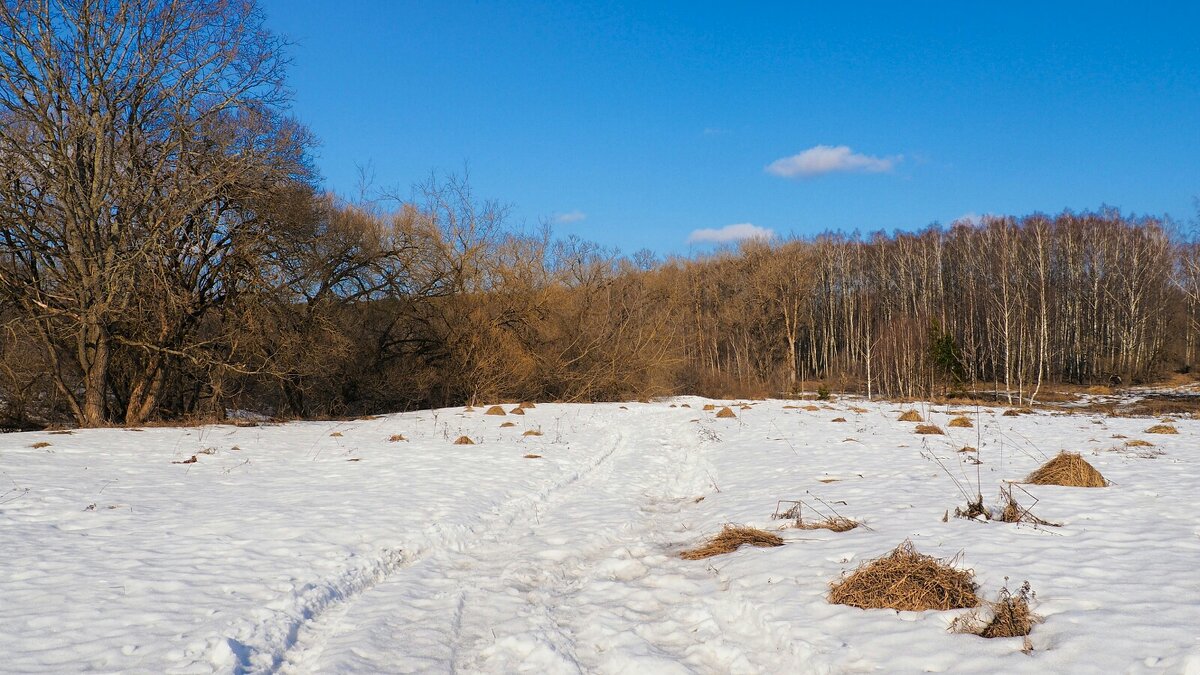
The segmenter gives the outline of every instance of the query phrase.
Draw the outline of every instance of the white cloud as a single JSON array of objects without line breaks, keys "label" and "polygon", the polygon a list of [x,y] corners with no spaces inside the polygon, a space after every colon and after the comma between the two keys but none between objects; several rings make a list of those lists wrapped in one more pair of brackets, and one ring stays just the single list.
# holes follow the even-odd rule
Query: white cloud
[{"label": "white cloud", "polygon": [[801,177],[806,178],[834,172],[878,173],[891,171],[894,166],[902,160],[902,156],[878,157],[853,152],[850,147],[843,145],[838,146],[818,145],[791,156],[776,160],[765,168],[765,172],[782,177]]},{"label": "white cloud", "polygon": [[775,235],[773,230],[757,226],[750,223],[740,223],[725,226],[721,228],[707,228],[694,230],[688,237],[687,243],[724,243],[750,239],[772,239]]},{"label": "white cloud", "polygon": [[574,210],[569,212],[553,215],[552,219],[555,224],[567,224],[576,223],[585,220],[587,216],[586,213],[579,210]]}]

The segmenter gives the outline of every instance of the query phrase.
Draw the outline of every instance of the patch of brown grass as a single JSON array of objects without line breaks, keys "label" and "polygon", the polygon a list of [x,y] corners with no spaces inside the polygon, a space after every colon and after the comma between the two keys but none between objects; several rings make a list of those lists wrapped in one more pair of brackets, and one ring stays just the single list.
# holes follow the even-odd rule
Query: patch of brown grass
[{"label": "patch of brown grass", "polygon": [[30,447],[34,449],[39,449],[49,447],[53,444],[45,441],[40,441],[32,444]]},{"label": "patch of brown grass", "polygon": [[902,413],[898,419],[900,422],[924,422],[923,417],[915,410],[909,410]]},{"label": "patch of brown grass", "polygon": [[1054,527],[1060,527],[1060,524],[1047,521],[1033,514],[1029,508],[1022,507],[1016,500],[1012,493],[1012,485],[1001,490],[1001,499],[1004,503],[1004,507],[994,519],[1000,522],[1013,523],[1024,523]]},{"label": "patch of brown grass", "polygon": [[485,415],[503,416],[507,414],[506,413],[503,407],[499,405],[494,405],[485,410]]},{"label": "patch of brown grass", "polygon": [[515,407],[509,411],[509,414],[514,415],[524,415],[526,414],[524,409],[519,407]]},{"label": "patch of brown grass", "polygon": [[1008,417],[1016,417],[1022,414],[1019,409],[1006,409],[1002,414],[1003,416]]},{"label": "patch of brown grass", "polygon": [[476,444],[470,437],[463,435],[456,439],[454,442],[455,445],[471,445]]},{"label": "patch of brown grass", "polygon": [[726,406],[716,413],[716,418],[736,418],[736,414],[732,410],[730,407]]},{"label": "patch of brown grass", "polygon": [[967,416],[959,416],[954,418],[949,422],[948,426],[959,428],[973,428],[973,423]]},{"label": "patch of brown grass", "polygon": [[850,411],[857,414],[863,414],[869,412],[868,409],[863,408],[855,406],[851,406],[847,409]]},{"label": "patch of brown grass", "polygon": [[999,638],[1022,637],[1029,635],[1034,625],[1041,622],[1042,618],[1032,612],[1030,605],[1037,598],[1027,581],[1014,594],[1006,586],[1000,590],[995,601],[985,601],[983,611],[975,610],[955,619],[949,629],[954,632],[974,634],[986,638]]},{"label": "patch of brown grass", "polygon": [[533,453],[529,454],[526,454],[522,457],[528,459],[535,459],[542,458],[542,456],[537,454],[531,454]]},{"label": "patch of brown grass", "polygon": [[1153,443],[1142,439],[1132,439],[1125,442],[1126,447],[1149,447],[1153,446]]},{"label": "patch of brown grass", "polygon": [[1108,483],[1101,474],[1078,453],[1063,451],[1026,477],[1025,483],[1041,485],[1053,485],[1077,487],[1106,487]]},{"label": "patch of brown grass", "polygon": [[831,422],[838,423],[843,423],[847,422],[846,418],[842,417],[836,417],[831,420]]},{"label": "patch of brown grass", "polygon": [[682,559],[693,560],[703,559],[732,552],[744,545],[749,545],[757,547],[778,547],[784,544],[783,540],[777,535],[757,528],[726,525],[721,532],[702,546],[694,549],[685,550],[679,554]]},{"label": "patch of brown grass", "polygon": [[932,424],[919,424],[915,429],[915,433],[925,435],[943,435],[944,431],[936,425]]},{"label": "patch of brown grass", "polygon": [[972,446],[964,446],[956,452],[963,453],[974,453],[978,452],[976,448]]},{"label": "patch of brown grass", "polygon": [[1145,433],[1160,434],[1178,434],[1178,430],[1174,426],[1167,424],[1158,424],[1152,426],[1145,430]]},{"label": "patch of brown grass", "polygon": [[341,437],[344,435],[340,432],[336,431],[329,434],[330,437]]},{"label": "patch of brown grass", "polygon": [[515,427],[516,423],[509,421],[510,422],[505,422],[500,425],[501,428],[506,428]]},{"label": "patch of brown grass", "polygon": [[535,403],[530,401],[524,401],[517,406],[522,409],[534,409],[537,407]]},{"label": "patch of brown grass", "polygon": [[394,442],[407,441],[406,437],[402,434],[395,434],[390,436],[388,440],[390,442]]},{"label": "patch of brown grass", "polygon": [[532,436],[542,436],[544,433],[539,430],[532,430],[532,429],[524,432],[522,435],[527,437]]},{"label": "patch of brown grass", "polygon": [[804,410],[812,412],[819,411],[821,408],[815,405],[806,405],[805,407],[804,405]]},{"label": "patch of brown grass", "polygon": [[845,532],[856,528],[860,525],[857,521],[841,516],[831,516],[821,520],[804,523],[798,521],[795,526],[798,529],[808,530],[825,529],[835,532]]},{"label": "patch of brown grass", "polygon": [[713,404],[705,404],[702,409],[704,411],[711,411],[716,409],[715,405]]},{"label": "patch of brown grass", "polygon": [[860,565],[854,572],[831,584],[829,599],[830,603],[847,605],[866,609],[887,608],[905,611],[945,610],[978,606],[980,602],[971,571],[956,569],[952,564],[917,552],[910,541],[906,540],[888,554]]}]

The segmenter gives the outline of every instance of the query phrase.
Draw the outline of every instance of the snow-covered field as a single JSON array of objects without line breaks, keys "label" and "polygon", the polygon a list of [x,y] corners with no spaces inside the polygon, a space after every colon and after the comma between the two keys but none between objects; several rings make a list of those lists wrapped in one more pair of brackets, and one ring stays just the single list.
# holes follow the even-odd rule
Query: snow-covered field
[{"label": "snow-covered field", "polygon": [[[977,428],[948,428],[946,406],[917,406],[948,435],[916,436],[896,405],[844,400],[810,411],[784,401],[757,402],[725,420],[701,410],[704,399],[683,398],[655,403],[540,405],[523,416],[497,417],[450,408],[347,422],[0,435],[0,671],[11,672],[659,672],[1200,672],[1200,421],[1179,420],[1177,436],[1143,434],[1156,420],[1048,413],[1003,418],[999,409],[968,408]],[[946,631],[960,611],[919,613],[856,609],[827,603],[828,584],[908,538],[920,552],[948,558],[960,553],[987,597],[1030,581],[1044,622],[1033,629],[1027,655],[1021,638],[989,640]],[[1004,480],[1020,479],[1060,449],[1078,450],[1114,484],[1102,489],[1025,486],[1038,501],[1032,511],[1061,529],[942,517],[967,502],[955,482],[995,503]],[[828,506],[867,525],[845,533],[782,529],[786,545],[689,562],[677,555],[733,522],[777,530],[789,522],[770,518],[781,498]],[[1152,440],[1154,447],[1127,448],[1117,436]],[[979,446],[980,472],[958,448]],[[462,434],[475,445],[452,444]]]}]

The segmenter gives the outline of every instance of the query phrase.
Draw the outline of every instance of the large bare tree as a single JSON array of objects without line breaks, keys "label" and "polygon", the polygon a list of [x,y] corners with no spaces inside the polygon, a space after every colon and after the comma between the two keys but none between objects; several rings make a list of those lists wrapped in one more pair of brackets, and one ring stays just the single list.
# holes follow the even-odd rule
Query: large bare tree
[{"label": "large bare tree", "polygon": [[[114,421],[140,422],[153,412],[169,362],[205,358],[208,352],[186,348],[207,311],[229,300],[257,271],[247,260],[265,224],[256,209],[271,192],[304,176],[305,131],[279,113],[285,98],[280,40],[266,31],[253,0],[5,0],[0,8],[0,291],[38,335],[50,363],[54,381],[80,425],[100,425]],[[129,367],[118,397],[112,370],[118,349]]]}]

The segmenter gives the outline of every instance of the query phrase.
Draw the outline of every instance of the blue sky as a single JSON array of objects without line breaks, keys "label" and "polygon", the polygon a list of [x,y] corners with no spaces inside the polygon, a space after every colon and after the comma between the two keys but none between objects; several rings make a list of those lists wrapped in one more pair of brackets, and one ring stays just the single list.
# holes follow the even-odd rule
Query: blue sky
[{"label": "blue sky", "polygon": [[827,230],[917,229],[936,221],[946,224],[966,214],[1052,212],[1114,206],[1130,212],[1194,220],[1200,177],[1200,3],[871,3],[831,8],[834,3],[629,3],[495,3],[263,0],[269,27],[293,41],[289,82],[295,93],[293,111],[322,140],[316,158],[327,187],[352,197],[358,183],[358,166],[370,166],[378,187],[407,189],[433,172],[460,171],[467,164],[476,193],[509,203],[515,226],[554,221],[554,229],[630,252],[645,247],[660,253],[687,253],[713,239],[763,232],[812,234]]}]

